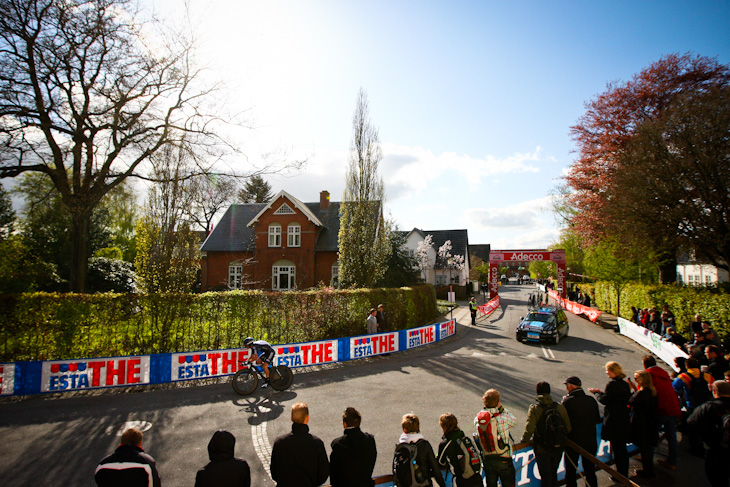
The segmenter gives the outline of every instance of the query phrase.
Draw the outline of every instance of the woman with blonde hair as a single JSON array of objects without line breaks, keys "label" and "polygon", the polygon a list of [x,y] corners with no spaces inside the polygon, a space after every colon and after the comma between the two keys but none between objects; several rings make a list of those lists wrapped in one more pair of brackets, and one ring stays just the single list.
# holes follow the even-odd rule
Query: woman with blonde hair
[{"label": "woman with blonde hair", "polygon": [[605,364],[606,375],[610,378],[603,392],[595,388],[589,388],[590,393],[596,394],[596,398],[604,407],[603,427],[601,433],[602,439],[609,441],[611,449],[615,462],[617,471],[628,478],[629,458],[626,444],[629,440],[630,428],[628,403],[631,396],[631,391],[628,382],[624,380],[625,375],[620,364],[612,361]]},{"label": "woman with blonde hair", "polygon": [[652,382],[651,374],[645,370],[639,370],[634,373],[637,390],[631,397],[629,401],[630,411],[631,441],[640,449],[642,464],[642,470],[638,470],[637,474],[642,477],[651,478],[655,476],[653,463],[654,449],[656,445],[658,436],[657,407],[658,401],[657,392]]}]

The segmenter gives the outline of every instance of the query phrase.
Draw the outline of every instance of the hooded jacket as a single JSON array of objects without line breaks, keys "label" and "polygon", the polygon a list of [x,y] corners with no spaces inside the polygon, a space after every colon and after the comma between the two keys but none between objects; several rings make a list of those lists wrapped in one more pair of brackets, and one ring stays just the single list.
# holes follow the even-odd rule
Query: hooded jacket
[{"label": "hooded jacket", "polygon": [[445,482],[441,473],[440,468],[430,444],[421,433],[402,433],[399,439],[399,443],[411,443],[416,444],[417,453],[416,456],[416,461],[420,468],[425,472],[429,472],[429,477],[434,477],[440,487],[445,487]]},{"label": "hooded jacket", "polygon": [[373,435],[361,431],[360,426],[344,429],[344,435],[332,441],[331,446],[332,452],[330,456],[330,482],[333,487],[374,487],[372,476],[377,456],[376,444]]},{"label": "hooded jacket", "polygon": [[[536,398],[537,403],[530,405],[525,430],[520,443],[528,442],[532,438],[538,423],[544,412],[544,408],[552,405],[554,401],[550,393],[537,395]],[[564,405],[557,403],[557,410],[563,419],[568,435],[572,431],[570,419],[567,411]],[[547,451],[539,445],[533,442],[533,450],[537,453],[544,453]]]},{"label": "hooded jacket", "polygon": [[234,457],[235,438],[230,432],[221,430],[215,432],[208,445],[208,451],[210,462],[203,468],[198,471],[196,475],[195,487],[250,487],[250,468],[246,461]]},{"label": "hooded jacket", "polygon": [[592,454],[595,454],[597,447],[596,424],[601,423],[601,418],[597,401],[592,397],[585,394],[585,391],[581,388],[576,388],[563,398],[562,403],[567,410],[571,425],[571,430],[567,437]]},{"label": "hooded jacket", "polygon": [[101,460],[95,472],[95,479],[98,487],[147,487],[151,485],[155,487],[160,487],[161,483],[156,467],[155,460],[139,446],[122,444],[110,455]]},{"label": "hooded jacket", "polygon": [[672,385],[672,381],[667,372],[662,368],[658,366],[653,366],[645,370],[651,375],[652,382],[657,392],[658,403],[657,406],[657,416],[679,417],[681,412],[680,409],[679,399]]}]

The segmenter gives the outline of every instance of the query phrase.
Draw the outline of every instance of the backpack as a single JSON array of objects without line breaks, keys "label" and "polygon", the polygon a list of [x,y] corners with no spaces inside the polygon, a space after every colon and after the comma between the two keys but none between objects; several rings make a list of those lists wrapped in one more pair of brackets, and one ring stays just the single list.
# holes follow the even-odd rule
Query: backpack
[{"label": "backpack", "polygon": [[688,393],[692,406],[695,408],[703,404],[708,401],[713,399],[707,382],[704,378],[704,373],[700,372],[700,376],[696,378],[691,374],[686,372],[686,374],[690,380]]},{"label": "backpack", "polygon": [[498,431],[496,418],[500,413],[491,414],[487,411],[480,411],[477,416],[477,430],[482,451],[484,455],[503,455],[509,451],[509,443],[500,437]]},{"label": "backpack", "polygon": [[422,487],[431,486],[430,477],[427,471],[423,472],[416,460],[418,442],[414,443],[400,443],[396,445],[393,462],[393,477],[394,485],[398,487]]},{"label": "backpack", "polygon": [[567,438],[567,428],[562,416],[557,408],[557,403],[553,402],[551,406],[540,405],[543,409],[543,413],[538,421],[534,435],[534,442],[546,450],[551,451],[557,451],[564,450]]},{"label": "backpack", "polygon": [[[456,439],[456,445],[461,451],[456,455],[460,460],[460,465],[458,466],[462,473],[458,473],[456,465],[454,467],[455,475],[460,475],[463,479],[470,478],[481,471],[481,462],[476,448],[469,437],[463,436]],[[449,441],[443,451],[446,452],[452,441]]]}]

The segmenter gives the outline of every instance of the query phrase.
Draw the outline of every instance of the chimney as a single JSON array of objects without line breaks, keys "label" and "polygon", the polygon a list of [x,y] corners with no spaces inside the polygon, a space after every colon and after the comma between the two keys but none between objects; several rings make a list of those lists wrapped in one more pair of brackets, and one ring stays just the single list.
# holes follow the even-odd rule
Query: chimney
[{"label": "chimney", "polygon": [[330,202],[330,195],[328,191],[321,191],[320,194],[320,209],[324,211],[328,209]]}]

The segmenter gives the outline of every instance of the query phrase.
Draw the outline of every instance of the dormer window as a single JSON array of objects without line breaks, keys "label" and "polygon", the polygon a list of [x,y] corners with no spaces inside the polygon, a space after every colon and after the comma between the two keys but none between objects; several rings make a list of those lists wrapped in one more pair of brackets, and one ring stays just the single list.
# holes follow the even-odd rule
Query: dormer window
[{"label": "dormer window", "polygon": [[281,247],[281,238],[282,228],[280,224],[274,223],[269,226],[269,247]]},{"label": "dormer window", "polygon": [[287,247],[301,247],[301,226],[298,224],[292,224],[288,226],[287,231],[288,240]]}]

